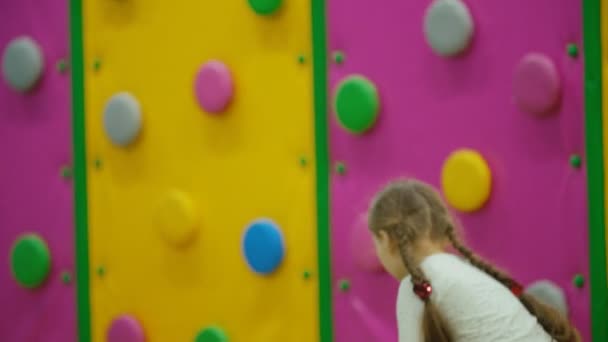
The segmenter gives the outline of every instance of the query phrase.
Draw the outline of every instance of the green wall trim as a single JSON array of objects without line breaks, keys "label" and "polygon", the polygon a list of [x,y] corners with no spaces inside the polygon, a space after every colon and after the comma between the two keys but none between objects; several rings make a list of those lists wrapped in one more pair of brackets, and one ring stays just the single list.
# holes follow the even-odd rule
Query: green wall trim
[{"label": "green wall trim", "polygon": [[317,228],[318,262],[320,339],[321,342],[333,342],[332,301],[330,246],[330,207],[329,174],[328,135],[327,108],[327,65],[326,0],[311,0],[311,6],[313,50],[314,88],[315,135],[317,212]]},{"label": "green wall trim", "polygon": [[72,91],[72,121],[74,172],[75,233],[76,253],[76,272],[78,327],[78,341],[83,342],[91,342],[91,319],[89,289],[88,221],[87,180],[86,144],[85,131],[84,78],[83,33],[82,0],[70,0],[70,23],[71,57]]},{"label": "green wall trim", "polygon": [[601,0],[584,0],[583,7],[584,32],[585,70],[585,132],[586,142],[589,222],[589,244],[591,300],[592,332],[594,341],[608,341],[608,291],[606,263],[605,208],[605,190],[603,142],[603,124],[602,115],[603,111],[602,96],[602,56],[601,33]]}]

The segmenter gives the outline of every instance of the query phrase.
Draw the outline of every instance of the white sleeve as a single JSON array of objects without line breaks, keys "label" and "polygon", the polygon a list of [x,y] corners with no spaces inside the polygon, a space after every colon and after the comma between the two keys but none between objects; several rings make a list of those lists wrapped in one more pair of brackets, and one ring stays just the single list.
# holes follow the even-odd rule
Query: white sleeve
[{"label": "white sleeve", "polygon": [[422,342],[422,322],[424,310],[424,304],[413,292],[413,286],[408,279],[402,281],[399,291],[397,302],[397,318],[399,337],[399,342]]}]

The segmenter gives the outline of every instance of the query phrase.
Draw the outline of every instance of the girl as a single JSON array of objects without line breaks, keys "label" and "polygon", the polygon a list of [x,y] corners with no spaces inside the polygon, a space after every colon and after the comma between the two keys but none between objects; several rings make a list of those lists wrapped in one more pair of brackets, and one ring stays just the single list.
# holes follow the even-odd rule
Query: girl
[{"label": "girl", "polygon": [[[378,256],[387,271],[401,282],[397,302],[397,313],[400,342],[491,342],[495,341],[542,342],[580,342],[580,338],[575,328],[555,310],[542,304],[523,292],[523,288],[510,277],[483,260],[462,243],[455,230],[453,220],[439,195],[431,186],[415,180],[404,180],[389,184],[372,202],[369,217],[369,223]],[[464,259],[445,253],[450,246],[460,252]]]}]

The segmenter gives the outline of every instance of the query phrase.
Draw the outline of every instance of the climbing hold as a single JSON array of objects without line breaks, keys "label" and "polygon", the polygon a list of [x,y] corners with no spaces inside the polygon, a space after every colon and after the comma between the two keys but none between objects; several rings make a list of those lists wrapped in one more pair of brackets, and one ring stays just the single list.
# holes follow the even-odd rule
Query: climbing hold
[{"label": "climbing hold", "polygon": [[534,283],[528,286],[524,292],[534,297],[545,304],[554,308],[564,316],[568,316],[568,307],[565,295],[563,290],[558,286],[552,282],[547,280],[542,280]]},{"label": "climbing hold", "polygon": [[262,15],[269,15],[274,13],[280,8],[282,4],[282,0],[248,0],[250,6],[257,14]]},{"label": "climbing hold", "polygon": [[371,81],[364,77],[359,75],[354,75],[348,77],[339,83],[335,92],[334,101],[335,110],[338,120],[342,127],[354,134],[359,134],[363,133],[373,126],[376,121],[379,109],[379,97],[376,87]]},{"label": "climbing hold", "polygon": [[341,279],[339,282],[339,288],[341,292],[347,292],[350,290],[351,286],[350,281],[346,279]]},{"label": "climbing hold", "polygon": [[484,158],[476,151],[468,149],[461,149],[450,154],[444,163],[441,175],[441,182],[444,194],[449,204],[459,210],[466,212],[471,212],[480,209],[488,200],[491,190],[491,172]]},{"label": "climbing hold", "polygon": [[61,177],[64,179],[71,179],[73,175],[72,167],[65,165],[61,167]]},{"label": "climbing hold", "polygon": [[536,53],[530,53],[523,57],[516,68],[514,77],[513,88],[515,102],[519,109],[525,112],[539,116],[547,115],[556,108],[559,102],[561,90],[560,78],[557,69],[551,59],[542,54]]},{"label": "climbing hold", "polygon": [[424,31],[427,43],[436,54],[447,57],[457,55],[464,51],[470,44],[474,30],[474,23],[471,15],[466,5],[461,0],[434,0],[429,6],[426,11],[424,21]]},{"label": "climbing hold", "polygon": [[579,49],[576,43],[571,43],[567,45],[567,52],[570,57],[574,58],[578,57],[579,53]]},{"label": "climbing hold", "polygon": [[255,272],[261,274],[269,274],[275,271],[282,261],[285,253],[285,245],[283,236],[279,227],[272,221],[265,219],[261,219],[255,221],[246,228],[242,242],[243,253],[250,268]]},{"label": "climbing hold", "polygon": [[144,329],[136,318],[130,315],[122,315],[115,318],[112,322],[107,332],[106,339],[107,342],[144,342],[146,338],[145,337]]},{"label": "climbing hold", "polygon": [[195,339],[195,342],[228,342],[229,340],[228,335],[224,331],[224,330],[217,326],[211,326],[206,328],[199,332]]},{"label": "climbing hold", "polygon": [[579,288],[579,289],[584,287],[585,285],[585,277],[581,274],[576,274],[573,280],[573,285],[574,283],[575,287]]},{"label": "climbing hold", "polygon": [[335,171],[340,175],[344,175],[346,172],[346,167],[344,163],[342,162],[337,162],[335,166]]},{"label": "climbing hold", "polygon": [[351,238],[351,253],[354,259],[355,264],[364,271],[373,272],[377,272],[383,269],[381,262],[378,258],[371,233],[368,228],[365,216],[361,216],[356,221],[353,227]]},{"label": "climbing hold", "polygon": [[110,98],[106,105],[103,116],[104,127],[106,134],[113,144],[120,146],[127,146],[134,142],[140,133],[142,122],[142,116],[139,103],[135,97],[129,93],[125,92],[121,92],[114,95]]},{"label": "climbing hold", "polygon": [[33,88],[40,78],[42,74],[44,66],[44,61],[42,52],[40,47],[32,38],[23,36],[11,40],[3,51],[2,70],[3,76],[7,84],[16,91],[25,92]]},{"label": "climbing hold", "polygon": [[61,279],[62,283],[66,284],[66,285],[71,283],[72,281],[72,276],[70,272],[68,271],[63,271],[61,274]]},{"label": "climbing hold", "polygon": [[195,84],[195,93],[201,107],[206,111],[210,113],[219,113],[224,111],[232,99],[233,95],[233,83],[232,76],[229,69],[222,61],[212,60],[205,63],[200,69],[196,77]]},{"label": "climbing hold", "polygon": [[572,167],[577,169],[581,167],[582,163],[582,159],[581,159],[580,155],[576,154],[572,154],[570,157],[570,164]]},{"label": "climbing hold", "polygon": [[19,237],[14,244],[11,251],[11,271],[16,281],[22,286],[26,288],[35,288],[40,286],[46,279],[50,271],[51,261],[50,253],[46,242],[39,236],[35,234],[27,234]]},{"label": "climbing hold", "polygon": [[332,55],[333,59],[336,64],[343,64],[345,57],[344,53],[341,51],[334,51]]},{"label": "climbing hold", "polygon": [[191,243],[194,239],[196,235],[198,227],[198,217],[195,206],[191,198],[185,193],[175,190],[171,190],[164,195],[156,212],[158,219],[156,220],[159,226],[160,231],[163,238],[167,243],[175,247],[183,247]]}]

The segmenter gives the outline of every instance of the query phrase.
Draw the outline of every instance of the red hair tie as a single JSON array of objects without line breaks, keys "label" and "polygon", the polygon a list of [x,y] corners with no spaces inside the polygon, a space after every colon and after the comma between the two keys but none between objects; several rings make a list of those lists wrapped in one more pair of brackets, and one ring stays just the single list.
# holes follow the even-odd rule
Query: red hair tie
[{"label": "red hair tie", "polygon": [[430,283],[426,281],[418,283],[415,283],[413,288],[414,292],[420,299],[424,301],[428,301],[433,291],[432,287]]},{"label": "red hair tie", "polygon": [[522,285],[521,285],[515,281],[512,281],[509,286],[510,291],[517,297],[519,297],[523,294],[524,290]]}]

